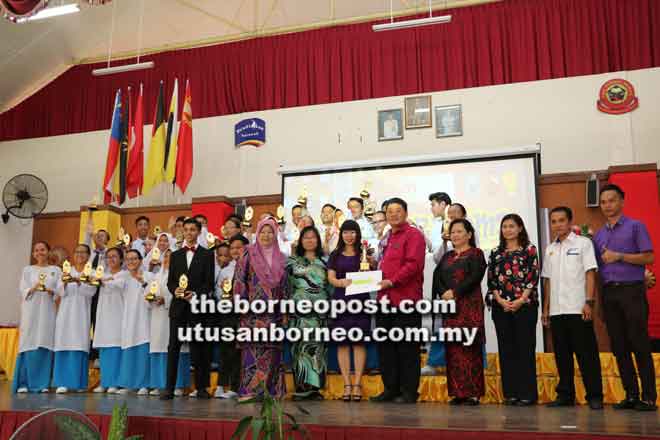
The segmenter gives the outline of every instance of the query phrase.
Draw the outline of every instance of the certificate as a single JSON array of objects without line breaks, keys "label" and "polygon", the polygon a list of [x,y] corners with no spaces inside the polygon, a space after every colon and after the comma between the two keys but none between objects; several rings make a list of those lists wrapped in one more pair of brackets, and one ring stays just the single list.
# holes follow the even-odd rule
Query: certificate
[{"label": "certificate", "polygon": [[380,290],[380,286],[379,284],[382,280],[382,271],[364,271],[360,272],[351,272],[346,274],[346,279],[352,280],[352,282],[346,289],[346,296],[376,291]]}]

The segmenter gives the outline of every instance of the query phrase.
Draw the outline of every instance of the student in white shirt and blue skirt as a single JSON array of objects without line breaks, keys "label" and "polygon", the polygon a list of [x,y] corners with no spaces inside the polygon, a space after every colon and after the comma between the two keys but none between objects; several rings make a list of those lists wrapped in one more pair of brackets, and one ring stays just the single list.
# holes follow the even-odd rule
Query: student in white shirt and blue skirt
[{"label": "student in white shirt and blue skirt", "polygon": [[91,301],[96,292],[96,286],[89,284],[93,275],[86,281],[81,279],[85,264],[89,261],[90,249],[86,244],[79,244],[75,249],[73,257],[74,266],[71,270],[71,280],[63,282],[63,288],[58,293],[62,298],[59,307],[56,320],[55,330],[53,386],[57,387],[56,393],[65,393],[71,390],[86,391],[88,386],[88,361],[90,345]]},{"label": "student in white shirt and blue skirt", "polygon": [[[51,378],[56,314],[54,295],[62,289],[60,268],[53,266],[49,266],[47,261],[50,248],[46,242],[40,241],[34,244],[32,254],[36,264],[25,267],[20,281],[19,292],[21,296],[21,318],[19,330],[19,341],[18,354],[12,386],[12,391],[20,393],[35,392],[48,392]],[[42,274],[43,288],[39,281]]]}]

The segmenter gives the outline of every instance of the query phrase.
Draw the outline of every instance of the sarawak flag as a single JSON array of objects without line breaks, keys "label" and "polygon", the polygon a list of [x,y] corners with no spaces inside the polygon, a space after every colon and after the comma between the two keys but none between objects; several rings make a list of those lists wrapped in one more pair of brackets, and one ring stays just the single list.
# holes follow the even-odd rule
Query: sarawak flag
[{"label": "sarawak flag", "polygon": [[165,174],[163,165],[165,158],[166,125],[165,116],[164,100],[163,83],[161,82],[158,98],[154,115],[154,121],[152,131],[152,136],[144,177],[143,194],[148,195],[153,188],[164,181]]},{"label": "sarawak flag", "polygon": [[165,156],[164,160],[165,182],[174,183],[176,168],[177,151],[178,129],[177,123],[178,103],[178,80],[175,78],[174,87],[168,117],[167,128],[167,132],[165,144]]},{"label": "sarawak flag", "polygon": [[103,183],[104,199],[104,204],[108,204],[112,202],[116,194],[114,187],[114,180],[118,179],[117,173],[118,169],[119,161],[121,137],[121,122],[122,118],[121,111],[121,90],[118,90],[116,95],[111,126],[111,134],[108,149],[104,179]]},{"label": "sarawak flag", "polygon": [[192,177],[193,171],[193,150],[192,119],[191,94],[189,80],[187,81],[185,95],[178,136],[178,142],[175,184],[181,189],[184,194]]},{"label": "sarawak flag", "polygon": [[142,191],[144,172],[144,143],[143,139],[144,127],[143,98],[143,88],[140,84],[140,91],[136,105],[135,116],[129,123],[129,152],[126,181],[127,191],[129,198],[134,198],[140,195]]}]

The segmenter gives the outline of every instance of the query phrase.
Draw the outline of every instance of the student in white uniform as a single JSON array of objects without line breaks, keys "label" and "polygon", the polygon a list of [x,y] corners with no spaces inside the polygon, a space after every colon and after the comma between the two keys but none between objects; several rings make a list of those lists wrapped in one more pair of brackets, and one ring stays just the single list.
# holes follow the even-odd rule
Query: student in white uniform
[{"label": "student in white uniform", "polygon": [[[20,393],[35,392],[48,392],[51,377],[54,341],[56,314],[54,295],[62,289],[61,274],[59,267],[48,265],[47,261],[50,248],[46,242],[38,241],[33,246],[32,257],[37,264],[24,267],[19,287],[19,292],[21,296],[21,318],[19,330],[19,344],[13,383],[11,391]],[[46,290],[40,290],[40,274],[45,274],[44,285]]]},{"label": "student in white uniform", "polygon": [[88,355],[90,347],[91,305],[91,300],[96,292],[96,287],[79,280],[90,255],[90,248],[84,244],[79,244],[75,249],[73,257],[73,266],[71,272],[72,280],[63,283],[63,287],[58,293],[61,297],[56,320],[55,331],[53,386],[57,387],[56,393],[65,393],[71,390],[86,391],[88,384]]},{"label": "student in white uniform", "polygon": [[[433,217],[430,228],[428,227],[425,235],[427,246],[427,252],[425,257],[424,278],[423,292],[424,298],[429,300],[433,297],[432,290],[433,274],[436,266],[440,261],[451,245],[449,237],[443,235],[443,230],[447,208],[451,205],[452,201],[449,195],[444,192],[437,192],[429,195],[429,199],[431,206],[431,213]],[[446,366],[445,346],[441,340],[427,344],[429,354],[426,364],[421,370],[421,375],[434,375],[438,373],[438,369],[443,370]],[[432,329],[435,333],[442,325],[442,318],[440,314],[433,318]]]},{"label": "student in white uniform", "polygon": [[[156,239],[156,244],[155,248],[150,251],[143,260],[142,264],[142,268],[144,272],[149,272],[154,274],[158,274],[160,272],[162,263],[164,259],[164,255],[166,251],[171,249],[171,238],[169,234],[162,231]],[[158,259],[156,260],[153,259],[153,253],[156,248],[159,250],[160,255]]]},{"label": "student in white uniform", "polygon": [[336,227],[334,215],[337,207],[327,202],[321,209],[321,223],[318,228],[322,241],[322,245],[324,253],[327,256],[336,248],[339,236],[339,228]]},{"label": "student in white uniform", "polygon": [[142,257],[138,250],[132,249],[127,252],[125,259],[128,273],[124,294],[124,307],[122,317],[122,328],[120,380],[120,394],[127,394],[132,390],[138,390],[138,395],[148,395],[150,362],[149,361],[150,317],[150,308],[144,297],[148,290],[149,284],[156,276],[147,272],[142,272]]},{"label": "student in white uniform", "polygon": [[145,248],[145,242],[148,238],[150,229],[150,221],[148,217],[144,216],[140,216],[136,219],[135,224],[137,232],[137,238],[131,243],[131,248],[139,251],[143,258],[148,252]]},{"label": "student in white uniform", "polygon": [[[150,367],[150,395],[158,395],[166,388],[167,370],[167,352],[169,340],[169,308],[172,298],[167,285],[171,252],[168,248],[164,253],[160,270],[155,279],[158,283],[159,290],[154,301],[148,303],[151,311],[149,351]],[[183,395],[183,389],[189,387],[191,382],[190,376],[191,361],[188,344],[183,344],[181,351],[178,365],[176,387],[174,393],[177,397]],[[147,287],[148,292],[151,287]]]},{"label": "student in white uniform", "polygon": [[201,231],[197,239],[198,245],[208,249],[209,247],[207,236],[209,231],[208,228],[208,221],[207,217],[201,214],[198,214],[193,217],[202,225]]},{"label": "student in white uniform", "polygon": [[295,239],[299,230],[298,225],[301,219],[306,212],[306,208],[299,204],[297,204],[292,207],[291,214],[291,221],[286,224],[285,230],[284,234],[287,242],[292,243]]},{"label": "student in white uniform", "polygon": [[122,252],[117,248],[112,248],[107,251],[107,259],[108,269],[99,290],[99,298],[96,313],[96,325],[94,333],[93,347],[99,350],[100,369],[101,381],[99,386],[94,389],[95,393],[107,392],[111,394],[118,392],[121,361],[121,342],[122,322],[120,318],[123,314],[124,306],[123,295],[125,288],[127,272],[122,270],[123,258]]}]

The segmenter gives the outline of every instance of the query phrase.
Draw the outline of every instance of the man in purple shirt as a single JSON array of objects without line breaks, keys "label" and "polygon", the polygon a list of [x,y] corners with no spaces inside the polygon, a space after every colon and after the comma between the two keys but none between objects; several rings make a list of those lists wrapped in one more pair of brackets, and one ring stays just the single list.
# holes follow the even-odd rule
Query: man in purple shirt
[{"label": "man in purple shirt", "polygon": [[[645,266],[653,263],[654,259],[651,240],[644,224],[623,215],[624,193],[618,185],[608,184],[600,190],[600,208],[606,219],[606,223],[595,235],[594,242],[602,287],[602,294],[606,325],[611,342],[612,350],[616,358],[623,386],[626,392],[626,399],[613,406],[617,409],[634,409],[642,411],[656,411],[656,393],[655,374],[648,331],[648,316],[649,310],[644,280]],[[642,385],[642,400],[639,399],[639,388],[636,374],[632,361],[631,352],[634,352]]]}]

